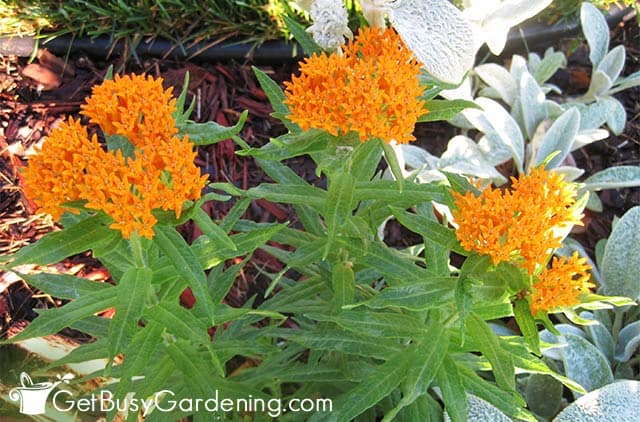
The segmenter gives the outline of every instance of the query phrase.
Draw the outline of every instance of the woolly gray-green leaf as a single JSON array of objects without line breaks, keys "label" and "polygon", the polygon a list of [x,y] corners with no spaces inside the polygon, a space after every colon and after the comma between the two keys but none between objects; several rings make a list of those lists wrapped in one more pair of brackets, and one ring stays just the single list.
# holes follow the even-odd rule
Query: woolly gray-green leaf
[{"label": "woolly gray-green leaf", "polygon": [[614,134],[619,135],[624,131],[627,119],[626,111],[623,105],[616,99],[612,97],[606,97],[602,100],[606,103],[609,109],[609,112],[606,117],[606,121],[607,125],[611,130]]},{"label": "woolly gray-green leaf", "polygon": [[600,293],[613,296],[625,296],[635,300],[640,296],[640,281],[637,271],[640,266],[640,206],[636,206],[625,213],[615,226],[606,244],[601,271],[604,282],[600,289]]},{"label": "woolly gray-green leaf", "polygon": [[604,72],[609,77],[611,81],[616,81],[622,70],[626,59],[625,49],[623,45],[619,45],[607,53],[597,67],[597,70]]},{"label": "woolly gray-green leaf", "polygon": [[547,118],[547,112],[545,104],[545,95],[535,79],[529,72],[523,72],[519,82],[520,92],[519,100],[522,108],[522,117],[524,120],[524,129],[528,138],[532,138],[536,129],[541,122]]},{"label": "woolly gray-green leaf", "polygon": [[581,18],[582,30],[589,45],[590,51],[589,56],[590,60],[594,67],[598,66],[607,53],[609,44],[609,28],[600,10],[590,3],[584,2],[581,7]]},{"label": "woolly gray-green leaf", "polygon": [[585,325],[583,328],[587,333],[592,343],[600,350],[610,363],[613,363],[614,351],[614,340],[609,330],[599,321],[595,317],[592,312],[584,311],[580,313],[580,317],[597,322],[594,324]]},{"label": "woolly gray-green leaf", "polygon": [[447,1],[404,0],[387,3],[394,10],[391,19],[392,23],[409,49],[413,51],[416,57],[425,67],[430,74],[441,81],[447,83],[456,84],[460,83],[466,73],[473,65],[475,54],[472,26],[462,17],[461,11]]},{"label": "woolly gray-green leaf", "polygon": [[615,166],[603,170],[591,176],[584,180],[585,185],[584,189],[591,191],[597,191],[605,189],[614,189],[640,186],[640,166]]},{"label": "woolly gray-green leaf", "polygon": [[489,86],[494,89],[507,104],[511,105],[515,99],[517,94],[517,87],[516,82],[509,72],[503,67],[494,63],[488,63],[474,67],[474,72]]},{"label": "woolly gray-green leaf", "polygon": [[554,122],[545,135],[535,158],[533,161],[535,166],[542,164],[550,154],[559,151],[546,165],[546,169],[552,169],[559,166],[569,153],[579,128],[580,122],[580,114],[576,108],[571,108],[565,112]]},{"label": "woolly gray-green leaf", "polygon": [[487,149],[481,142],[479,145],[487,157],[493,157],[493,150],[500,151],[502,148],[508,150],[520,172],[522,172],[522,166],[524,158],[524,141],[522,133],[517,123],[501,105],[495,101],[484,97],[480,97],[475,101],[484,111],[469,109],[463,111],[463,115],[479,130],[485,133],[487,140],[489,144]]},{"label": "woolly gray-green leaf", "polygon": [[598,97],[606,95],[612,86],[613,82],[606,73],[600,70],[595,70],[592,75],[591,80],[588,91],[582,98],[584,102],[596,100]]},{"label": "woolly gray-green leaf", "polygon": [[615,359],[620,362],[627,362],[634,354],[640,344],[640,321],[636,321],[626,326],[619,332],[618,341],[615,351]]},{"label": "woolly gray-green leaf", "polygon": [[[562,359],[567,377],[577,382],[588,391],[592,391],[612,382],[613,382],[613,374],[606,358],[595,346],[582,337],[569,334],[565,334],[564,337],[568,347],[562,348]],[[574,392],[574,396],[579,393]]]},{"label": "woolly gray-green leaf", "polygon": [[474,141],[467,137],[459,135],[452,138],[447,145],[447,149],[442,155],[438,167],[445,172],[468,175],[478,177],[484,180],[488,179],[494,181],[497,185],[501,185],[507,181],[505,177],[500,174],[490,162]]},{"label": "woolly gray-green leaf", "polygon": [[537,414],[548,418],[556,414],[560,406],[562,398],[563,387],[562,383],[550,376],[545,374],[532,374],[527,381],[525,395],[529,409]]},{"label": "woolly gray-green leaf", "polygon": [[636,421],[638,418],[638,409],[640,409],[640,382],[633,380],[625,380],[607,385],[580,398],[564,409],[554,420],[554,422],[570,422],[579,421],[583,422],[620,421]]},{"label": "woolly gray-green leaf", "polygon": [[[511,420],[508,416],[490,403],[478,397],[471,394],[467,394],[468,407],[467,422],[483,422],[487,421],[500,422],[510,422]],[[448,414],[445,414],[445,421],[451,421]]]},{"label": "woolly gray-green leaf", "polygon": [[634,87],[640,85],[640,70],[632,74],[620,79],[616,80],[616,86],[614,89],[610,90],[609,94],[612,95],[623,90]]},{"label": "woolly gray-green leaf", "polygon": [[539,84],[543,84],[557,72],[557,70],[566,66],[567,62],[565,55],[561,52],[555,52],[552,47],[545,51],[544,57],[541,62],[537,65],[535,69],[531,69],[536,80]]}]

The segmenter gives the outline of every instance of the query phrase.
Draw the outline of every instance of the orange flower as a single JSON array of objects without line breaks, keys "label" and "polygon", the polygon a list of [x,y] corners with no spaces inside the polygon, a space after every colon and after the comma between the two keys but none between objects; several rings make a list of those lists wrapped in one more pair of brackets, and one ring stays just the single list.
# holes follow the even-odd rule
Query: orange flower
[{"label": "orange flower", "polygon": [[551,268],[544,269],[535,282],[530,296],[530,306],[531,312],[534,316],[541,312],[547,313],[564,308],[571,307],[580,303],[580,296],[589,293],[589,289],[595,287],[590,281],[590,276],[589,272],[591,268],[586,262],[586,258],[579,258],[578,253],[576,251],[568,260],[564,257],[558,258],[554,256]]},{"label": "orange flower", "polygon": [[489,187],[476,198],[470,191],[464,195],[453,193],[457,209],[453,210],[454,217],[459,226],[456,235],[465,249],[490,256],[494,264],[505,261],[515,261],[532,275],[540,264],[545,262],[552,250],[561,246],[562,232],[574,224],[581,224],[580,217],[572,207],[575,202],[577,193],[575,185],[565,182],[561,174],[546,171],[542,168],[537,168],[527,175],[521,175],[519,179],[512,178],[512,186],[507,192]]},{"label": "orange flower", "polygon": [[[200,175],[200,169],[193,163],[196,153],[186,136],[181,139],[176,134],[175,122],[171,115],[175,100],[168,98],[170,91],[162,91],[161,80],[125,75],[94,89],[94,97],[89,98],[83,112],[100,125],[106,133],[127,136],[135,148],[133,157],[124,158],[121,151],[104,151],[94,137],[89,141],[86,129],[77,121],[72,119],[50,134],[39,154],[33,157],[25,173],[27,192],[43,209],[57,219],[66,209],[61,205],[68,201],[86,200],[85,208],[103,211],[115,220],[111,228],[119,230],[126,239],[135,231],[146,238],[153,238],[153,227],[158,220],[152,213],[153,209],[173,210],[179,219],[185,201],[198,199],[207,177]],[[126,90],[132,85],[132,92],[144,97],[137,97]]]},{"label": "orange flower", "polygon": [[73,208],[64,207],[64,203],[83,199],[82,190],[85,173],[91,172],[99,163],[95,155],[102,150],[95,136],[90,141],[85,127],[81,125],[79,120],[71,119],[67,122],[63,122],[47,137],[46,141],[37,154],[30,158],[29,165],[24,172],[24,184],[25,194],[36,202],[42,209],[46,213],[57,219],[66,211],[77,213]]},{"label": "orange flower", "polygon": [[300,76],[294,76],[291,82],[285,82],[286,103],[291,111],[289,118],[303,129],[316,128],[325,130],[334,136],[356,130],[362,142],[372,137],[378,137],[387,142],[394,140],[400,143],[406,143],[416,139],[412,134],[417,119],[426,112],[423,101],[419,99],[422,92],[419,82],[420,66],[395,32],[391,28],[383,31],[377,28],[362,28],[355,40],[342,49],[343,54],[321,54],[305,59],[300,66]]},{"label": "orange flower", "polygon": [[172,116],[175,110],[175,99],[172,95],[172,88],[163,91],[162,78],[154,79],[150,76],[138,75],[128,75],[122,76],[116,75],[114,80],[106,80],[100,85],[94,87],[90,96],[82,107],[82,114],[90,118],[91,122],[99,125],[106,135],[119,135],[124,136],[137,147],[153,141],[158,137],[167,138],[176,135],[178,131]]}]

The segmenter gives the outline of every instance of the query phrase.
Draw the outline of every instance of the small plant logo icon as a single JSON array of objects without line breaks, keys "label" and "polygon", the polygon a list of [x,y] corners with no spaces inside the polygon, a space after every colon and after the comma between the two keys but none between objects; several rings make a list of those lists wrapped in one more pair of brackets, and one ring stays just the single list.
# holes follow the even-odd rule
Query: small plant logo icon
[{"label": "small plant logo icon", "polygon": [[62,376],[58,375],[56,382],[43,382],[34,384],[28,373],[22,372],[20,376],[21,387],[12,388],[9,393],[9,398],[13,401],[20,401],[20,413],[28,415],[40,415],[45,413],[45,406],[48,396],[55,387],[62,383],[69,383],[69,380],[73,379],[73,374],[66,374]]}]

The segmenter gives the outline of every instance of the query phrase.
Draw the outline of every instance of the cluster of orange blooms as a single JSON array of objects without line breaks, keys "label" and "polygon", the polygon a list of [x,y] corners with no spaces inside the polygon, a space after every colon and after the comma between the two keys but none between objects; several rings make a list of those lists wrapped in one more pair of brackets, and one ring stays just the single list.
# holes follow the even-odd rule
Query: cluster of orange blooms
[{"label": "cluster of orange blooms", "polygon": [[423,92],[419,83],[420,66],[394,30],[364,27],[354,40],[342,48],[342,53],[314,55],[300,64],[300,76],[294,76],[291,82],[285,82],[286,103],[290,109],[289,119],[297,124],[304,130],[315,128],[325,130],[335,136],[357,131],[361,142],[376,137],[388,142],[406,143],[416,139],[412,134],[417,119],[427,112],[420,97]]},{"label": "cluster of orange blooms", "polygon": [[561,246],[563,234],[574,224],[581,225],[581,215],[574,210],[577,194],[576,185],[566,182],[561,174],[551,171],[546,171],[542,167],[533,169],[529,175],[521,175],[518,179],[512,178],[512,186],[506,191],[489,187],[478,196],[469,191],[464,195],[453,192],[456,207],[453,211],[454,218],[459,227],[456,233],[461,244],[465,249],[489,256],[494,264],[502,262],[514,262],[538,280],[533,286],[530,303],[532,312],[547,311],[579,303],[579,296],[589,291],[589,265],[575,256],[567,260],[554,259],[551,268],[544,268],[550,254]]},{"label": "cluster of orange blooms", "polygon": [[195,152],[187,137],[180,138],[172,115],[175,110],[175,102],[170,89],[164,91],[161,79],[132,75],[115,78],[95,87],[82,112],[93,123],[98,124],[107,136],[125,136],[135,149],[132,157],[125,157],[121,150],[105,151],[98,142],[96,136],[89,138],[86,128],[77,120],[70,118],[50,134],[38,154],[32,157],[24,175],[26,193],[47,213],[58,219],[64,211],[75,211],[64,205],[68,202],[83,200],[86,208],[105,211],[114,221],[111,227],[122,232],[123,237],[129,238],[133,232],[148,238],[153,238],[153,227],[158,220],[152,213],[153,209],[173,210],[179,218],[185,201],[198,199],[206,180],[194,163]]},{"label": "cluster of orange blooms", "polygon": [[586,262],[586,258],[579,258],[577,251],[568,259],[565,257],[558,258],[554,256],[550,268],[545,268],[534,283],[530,298],[530,308],[533,315],[537,315],[540,312],[547,312],[566,307],[570,307],[578,303],[581,295],[588,292],[590,288],[596,287],[590,280],[590,276],[589,271],[591,267]]}]

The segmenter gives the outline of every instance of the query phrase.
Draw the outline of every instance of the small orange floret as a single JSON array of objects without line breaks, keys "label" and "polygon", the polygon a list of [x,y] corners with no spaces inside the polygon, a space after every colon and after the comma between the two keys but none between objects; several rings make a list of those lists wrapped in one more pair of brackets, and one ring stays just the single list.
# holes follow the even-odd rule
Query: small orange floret
[{"label": "small orange floret", "polygon": [[170,90],[163,91],[162,80],[135,76],[117,77],[95,88],[83,111],[94,122],[100,124],[105,134],[126,136],[135,148],[133,157],[124,158],[121,151],[104,151],[95,136],[89,141],[86,129],[78,121],[71,119],[52,132],[45,142],[40,153],[34,156],[25,172],[26,194],[56,219],[66,210],[63,203],[84,199],[86,208],[103,211],[115,221],[110,227],[121,231],[124,238],[129,238],[134,231],[147,238],[153,238],[153,227],[158,221],[151,212],[155,209],[172,210],[179,219],[185,201],[198,199],[206,180],[194,162],[196,152],[187,137],[179,138],[172,114],[175,108],[175,100],[171,98]]},{"label": "small orange floret", "polygon": [[513,178],[510,190],[503,191],[489,187],[477,197],[470,192],[463,195],[454,192],[456,207],[453,211],[454,218],[459,226],[456,235],[465,249],[490,256],[494,264],[505,261],[515,261],[532,275],[553,249],[561,246],[562,231],[574,224],[581,224],[580,217],[573,208],[577,194],[575,185],[566,182],[561,174],[539,168],[526,175],[522,175],[517,179]]},{"label": "small orange floret", "polygon": [[530,296],[530,306],[531,312],[534,316],[541,312],[547,313],[574,306],[580,303],[580,297],[588,293],[591,288],[596,287],[590,281],[590,276],[589,272],[591,268],[586,262],[586,258],[579,258],[576,251],[568,260],[564,257],[558,258],[554,257],[550,268],[544,269],[535,282]]},{"label": "small orange floret", "polygon": [[417,119],[427,112],[420,97],[422,90],[419,83],[420,66],[393,29],[363,28],[357,37],[342,49],[342,54],[321,54],[305,59],[300,66],[300,76],[294,76],[291,82],[285,82],[286,103],[291,111],[289,118],[303,129],[315,128],[324,130],[333,135],[343,135],[355,130],[362,142],[377,136],[387,142],[406,143],[416,139],[412,134]]}]

